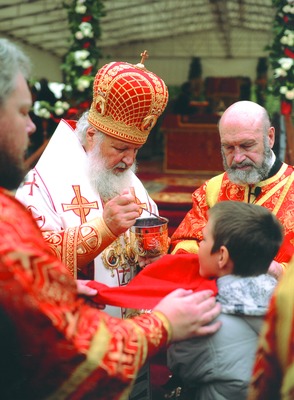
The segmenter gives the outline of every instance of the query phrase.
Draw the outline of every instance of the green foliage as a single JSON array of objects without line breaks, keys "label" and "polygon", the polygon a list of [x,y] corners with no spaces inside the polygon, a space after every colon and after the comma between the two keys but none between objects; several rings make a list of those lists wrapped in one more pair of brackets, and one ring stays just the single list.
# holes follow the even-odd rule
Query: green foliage
[{"label": "green foliage", "polygon": [[68,11],[68,21],[70,29],[72,35],[69,50],[61,67],[64,72],[65,94],[67,99],[73,100],[77,106],[82,103],[91,101],[92,97],[92,87],[95,75],[97,71],[98,67],[99,58],[101,58],[101,52],[97,45],[98,40],[101,37],[100,18],[105,15],[103,1],[99,0],[72,0],[64,2],[64,6]]},{"label": "green foliage", "polygon": [[274,39],[273,40],[272,45],[267,48],[269,51],[269,60],[274,73],[274,78],[269,86],[269,90],[272,95],[279,97],[281,101],[286,101],[291,102],[294,98],[294,0],[272,0],[273,5],[277,10],[273,26]]}]

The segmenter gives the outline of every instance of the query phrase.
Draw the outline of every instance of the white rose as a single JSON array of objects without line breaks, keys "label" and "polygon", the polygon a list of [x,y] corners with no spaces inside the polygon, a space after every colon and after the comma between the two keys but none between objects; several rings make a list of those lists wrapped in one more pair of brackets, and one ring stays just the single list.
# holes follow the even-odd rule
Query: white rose
[{"label": "white rose", "polygon": [[70,107],[69,103],[65,102],[62,102],[62,106],[64,110],[68,110]]},{"label": "white rose", "polygon": [[289,91],[288,90],[285,94],[285,97],[289,100],[293,100],[294,98],[294,89],[293,89]]},{"label": "white rose", "polygon": [[77,86],[77,88],[79,91],[83,91],[90,86],[90,83],[88,79],[87,78],[81,77],[82,78],[78,79]]},{"label": "white rose", "polygon": [[85,37],[93,37],[92,25],[90,23],[86,22],[82,22],[79,26],[80,29],[83,33]]},{"label": "white rose", "polygon": [[40,117],[47,118],[45,119],[49,119],[51,115],[49,111],[44,108],[42,109],[40,109]]},{"label": "white rose", "polygon": [[81,31],[92,29],[92,27],[90,23],[88,22],[81,22],[81,25],[80,23],[79,27]]},{"label": "white rose", "polygon": [[280,90],[279,90],[281,94],[285,94],[287,91],[287,87],[285,86],[280,87]]},{"label": "white rose", "polygon": [[84,38],[84,36],[82,32],[81,31],[77,31],[75,34],[76,39],[80,40]]},{"label": "white rose", "polygon": [[78,83],[77,86],[77,90],[80,92],[84,92],[85,90],[85,88],[82,83]]},{"label": "white rose", "polygon": [[85,5],[77,5],[75,9],[76,13],[81,14],[85,14],[87,9]]},{"label": "white rose", "polygon": [[286,36],[282,36],[280,40],[281,43],[286,45],[288,41],[288,37]]},{"label": "white rose", "polygon": [[82,67],[85,69],[89,68],[92,64],[89,60],[85,60],[82,64]]},{"label": "white rose", "polygon": [[280,68],[276,68],[274,71],[274,75],[276,78],[279,77],[283,77],[287,76],[287,72],[284,69]]},{"label": "white rose", "polygon": [[64,112],[63,108],[56,108],[55,110],[55,114],[59,116],[63,114]]},{"label": "white rose", "polygon": [[87,28],[85,29],[84,30],[84,36],[87,37],[92,38],[93,36],[92,27],[91,29]]},{"label": "white rose", "polygon": [[279,61],[279,62],[281,65],[281,67],[285,70],[290,70],[293,65],[293,59],[289,58],[281,58]]},{"label": "white rose", "polygon": [[35,101],[33,107],[34,112],[37,116],[38,115],[37,113],[39,112],[40,108],[40,103],[39,101]]},{"label": "white rose", "polygon": [[90,55],[89,51],[87,50],[82,50],[80,51],[81,55],[81,59],[84,60]]},{"label": "white rose", "polygon": [[85,50],[81,50],[79,51],[79,50],[74,52],[74,57],[76,65],[81,65],[84,59],[85,61],[86,59],[89,55],[90,54],[89,51]]}]

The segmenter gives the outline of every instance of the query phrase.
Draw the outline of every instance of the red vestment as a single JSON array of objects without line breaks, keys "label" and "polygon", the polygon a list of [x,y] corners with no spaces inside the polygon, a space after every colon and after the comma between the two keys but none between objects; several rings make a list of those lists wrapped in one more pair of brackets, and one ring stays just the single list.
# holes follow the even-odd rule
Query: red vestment
[{"label": "red vestment", "polygon": [[286,266],[294,253],[294,174],[293,167],[283,163],[278,172],[273,176],[263,181],[259,182],[257,186],[261,188],[261,193],[256,197],[249,193],[254,193],[254,187],[247,185],[238,185],[231,182],[228,177],[227,173],[222,174],[215,177],[206,182],[196,190],[192,195],[192,208],[187,214],[171,238],[171,245],[173,253],[184,249],[189,252],[198,252],[198,243],[203,239],[202,230],[206,224],[208,219],[208,211],[216,202],[231,200],[245,202],[253,202],[266,208],[273,212],[284,227],[284,240],[275,260],[281,264]]},{"label": "red vestment", "polygon": [[51,252],[34,220],[24,207],[9,193],[0,189],[0,323],[1,360],[0,399],[26,400],[57,399],[122,399],[127,398],[138,371],[148,357],[167,345],[169,332],[169,323],[161,313],[143,314],[132,319],[120,320],[90,306],[82,299],[77,296],[75,281],[65,267]]}]

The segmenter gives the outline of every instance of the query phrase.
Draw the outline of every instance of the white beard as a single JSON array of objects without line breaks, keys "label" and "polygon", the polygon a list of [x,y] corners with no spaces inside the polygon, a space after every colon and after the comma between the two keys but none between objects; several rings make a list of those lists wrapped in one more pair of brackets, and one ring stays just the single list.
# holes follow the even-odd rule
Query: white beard
[{"label": "white beard", "polygon": [[132,184],[133,175],[136,171],[136,162],[134,162],[132,166],[124,171],[116,174],[113,171],[113,169],[118,167],[122,168],[126,168],[125,164],[121,162],[111,169],[106,169],[105,164],[105,159],[102,159],[98,146],[90,152],[88,154],[89,163],[88,168],[88,175],[92,189],[99,194],[101,198],[105,201],[107,201],[121,193],[125,189],[129,189]]}]

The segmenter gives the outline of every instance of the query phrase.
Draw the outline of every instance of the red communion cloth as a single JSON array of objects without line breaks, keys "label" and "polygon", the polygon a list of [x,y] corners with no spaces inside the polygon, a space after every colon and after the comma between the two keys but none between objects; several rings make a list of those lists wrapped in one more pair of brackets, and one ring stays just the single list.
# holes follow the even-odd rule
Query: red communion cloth
[{"label": "red communion cloth", "polygon": [[98,294],[92,299],[100,304],[105,304],[129,308],[144,309],[152,309],[161,299],[174,290],[179,288],[190,289],[197,291],[209,289],[216,295],[217,291],[216,281],[203,278],[199,275],[199,262],[198,255],[185,253],[187,254],[164,255],[162,258],[147,266],[125,286],[117,287],[110,287],[96,281],[89,281],[88,286],[98,290]]}]

